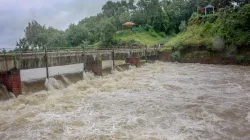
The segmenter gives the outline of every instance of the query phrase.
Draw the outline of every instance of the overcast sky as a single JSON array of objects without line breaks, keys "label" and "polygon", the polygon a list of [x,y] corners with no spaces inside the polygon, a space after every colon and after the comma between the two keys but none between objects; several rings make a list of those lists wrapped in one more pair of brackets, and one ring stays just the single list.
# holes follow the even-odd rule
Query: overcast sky
[{"label": "overcast sky", "polygon": [[[108,0],[0,0],[0,48],[14,48],[17,40],[24,36],[24,30],[30,21],[34,20],[38,21],[41,25],[51,26],[55,28],[65,30],[70,23],[76,23],[85,17],[91,16],[96,14],[100,12],[102,5]],[[115,1],[117,0],[112,0]]]}]

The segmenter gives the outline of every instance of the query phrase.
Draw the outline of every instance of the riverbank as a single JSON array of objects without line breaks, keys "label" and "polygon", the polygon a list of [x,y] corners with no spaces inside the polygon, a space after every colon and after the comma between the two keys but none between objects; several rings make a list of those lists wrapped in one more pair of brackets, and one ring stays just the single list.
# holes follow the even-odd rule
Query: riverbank
[{"label": "riverbank", "polygon": [[211,64],[230,65],[239,65],[250,66],[250,57],[249,52],[250,52],[248,47],[242,48],[241,49],[247,51],[240,51],[238,56],[226,56],[228,55],[224,52],[215,52],[202,49],[201,49],[198,47],[194,49],[194,48],[191,49],[187,47],[187,49],[181,51],[175,52],[177,51],[170,52],[172,51],[164,51],[159,53],[160,59],[160,60],[165,61],[174,62],[176,61],[182,63],[192,63]]}]

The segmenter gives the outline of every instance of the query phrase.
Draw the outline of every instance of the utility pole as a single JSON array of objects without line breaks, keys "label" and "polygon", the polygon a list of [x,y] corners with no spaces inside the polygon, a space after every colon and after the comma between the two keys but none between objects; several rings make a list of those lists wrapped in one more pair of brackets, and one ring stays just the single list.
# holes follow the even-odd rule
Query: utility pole
[{"label": "utility pole", "polygon": [[19,48],[19,56],[20,54],[19,59],[19,66],[21,70],[22,67],[22,50],[20,45]]},{"label": "utility pole", "polygon": [[6,70],[8,70],[8,65],[6,55],[6,51],[7,50],[3,49],[4,57],[5,58]]},{"label": "utility pole", "polygon": [[82,56],[83,61],[82,59],[83,63],[83,75],[85,71],[86,73],[86,60],[87,62],[86,58],[87,60],[86,49],[87,48],[89,43],[88,40],[85,40],[81,42],[83,42],[82,49],[83,49]]},{"label": "utility pole", "polygon": [[113,45],[112,54],[113,65],[113,69],[115,72],[115,56],[114,47]]},{"label": "utility pole", "polygon": [[46,69],[46,73],[47,79],[49,79],[49,75],[48,66],[48,61],[47,50],[47,46],[45,46],[45,61]]},{"label": "utility pole", "polygon": [[83,74],[86,70],[86,66],[85,57],[85,46],[84,44],[82,48],[83,48],[82,56],[83,64]]}]

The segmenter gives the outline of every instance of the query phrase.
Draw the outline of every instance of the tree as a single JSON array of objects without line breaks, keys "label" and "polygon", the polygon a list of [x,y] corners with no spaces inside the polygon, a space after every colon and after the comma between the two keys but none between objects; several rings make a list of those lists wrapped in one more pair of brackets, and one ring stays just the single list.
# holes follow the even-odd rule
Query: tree
[{"label": "tree", "polygon": [[179,27],[180,32],[182,32],[186,30],[187,26],[186,21],[184,20],[182,21],[181,22],[181,23]]},{"label": "tree", "polygon": [[194,11],[195,12],[197,9],[197,3],[202,0],[198,0],[190,0],[188,1],[184,0],[174,0],[170,2],[166,2],[166,1],[162,4],[164,4],[164,10],[169,17],[170,25],[169,25],[170,27],[169,28],[174,31],[178,33],[179,31],[179,26],[183,20],[187,21]]},{"label": "tree", "polygon": [[125,12],[123,13],[119,16],[119,20],[120,24],[122,24],[126,22],[130,21],[130,13],[129,12]]},{"label": "tree", "polygon": [[115,10],[116,6],[117,6],[115,2],[109,1],[105,3],[102,8],[103,12],[104,15],[108,17],[114,16],[115,14]]},{"label": "tree", "polygon": [[136,11],[135,11],[133,15],[131,17],[131,21],[135,22],[137,25],[142,25],[147,24],[147,21],[142,10],[138,10]]},{"label": "tree", "polygon": [[37,44],[39,47],[39,48],[43,47],[41,48],[44,49],[49,46],[47,46],[48,44],[48,35],[45,33],[39,33],[37,36],[37,40],[39,40],[37,43]]},{"label": "tree", "polygon": [[27,40],[24,36],[24,38],[18,40],[20,41],[16,42],[16,46],[18,46],[18,49],[24,51],[30,50],[29,49],[29,45]]},{"label": "tree", "polygon": [[158,7],[158,11],[156,12],[154,16],[152,16],[151,20],[151,24],[154,28],[156,30],[160,32],[168,32],[169,26],[170,28],[170,23],[168,15],[164,12],[166,11],[163,11],[161,7]]},{"label": "tree", "polygon": [[88,32],[85,28],[71,24],[67,30],[66,31],[66,36],[68,37],[66,37],[69,44],[73,46],[77,46],[81,44],[82,42],[82,40],[87,40],[88,38]]},{"label": "tree", "polygon": [[41,26],[37,21],[33,20],[33,21],[28,23],[28,25],[25,30],[24,33],[25,31],[25,36],[27,40],[28,43],[32,46],[38,46],[39,48],[43,46],[39,46],[45,42],[42,42],[41,37],[42,33],[44,37],[44,35],[46,32],[46,28],[45,26]]},{"label": "tree", "polygon": [[98,14],[97,16],[92,16],[88,18],[85,18],[84,20],[84,24],[81,20],[81,22],[79,22],[78,26],[82,26],[80,27],[84,28],[88,30],[88,40],[89,40],[91,44],[95,44],[94,43],[99,41],[100,39],[101,34],[100,32],[101,28],[102,24],[101,26],[101,21],[105,19],[104,18],[102,14]]},{"label": "tree", "polygon": [[129,10],[130,10],[134,11],[136,8],[135,4],[134,6],[135,0],[129,0],[128,4]]},{"label": "tree", "polygon": [[64,32],[53,28],[54,27],[50,27],[47,29],[48,41],[48,47],[53,48],[66,47],[67,43],[66,38],[66,36]]},{"label": "tree", "polygon": [[105,22],[103,28],[102,26],[101,35],[101,40],[104,45],[109,45],[113,43],[112,41],[113,37],[113,35],[116,31],[116,28],[109,22]]}]

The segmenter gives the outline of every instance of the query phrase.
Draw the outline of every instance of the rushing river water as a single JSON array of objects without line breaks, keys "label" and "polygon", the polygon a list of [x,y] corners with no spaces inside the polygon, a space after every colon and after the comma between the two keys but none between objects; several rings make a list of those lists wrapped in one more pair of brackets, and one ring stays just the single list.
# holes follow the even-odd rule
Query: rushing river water
[{"label": "rushing river water", "polygon": [[57,90],[43,91],[29,95],[21,96],[17,99],[13,99],[0,103],[0,139],[98,139],[143,139],[183,140],[204,139],[215,140],[219,139],[250,140],[250,67],[206,65],[198,64],[185,64],[157,62],[153,64],[148,64],[140,68],[121,72],[117,72],[108,76],[100,78],[89,77],[89,80],[81,81],[66,88],[61,90]]}]

